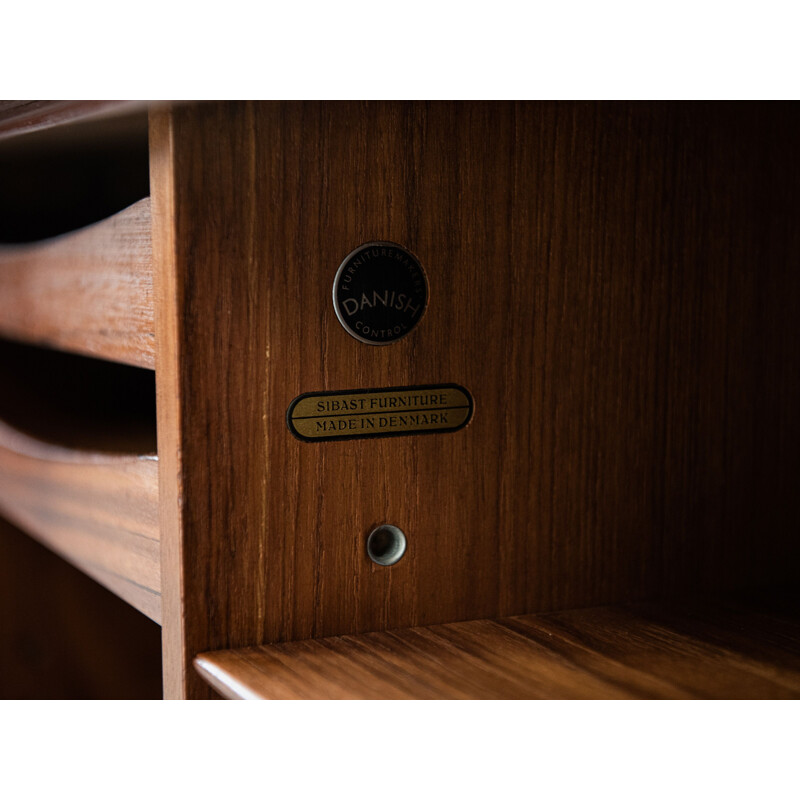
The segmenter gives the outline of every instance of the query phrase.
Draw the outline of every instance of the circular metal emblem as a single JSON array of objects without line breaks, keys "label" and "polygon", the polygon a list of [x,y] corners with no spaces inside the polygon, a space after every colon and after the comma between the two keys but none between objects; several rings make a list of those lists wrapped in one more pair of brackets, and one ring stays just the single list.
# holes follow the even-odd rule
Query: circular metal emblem
[{"label": "circular metal emblem", "polygon": [[426,276],[418,260],[405,249],[391,242],[369,242],[353,250],[344,260],[337,271],[333,287],[333,304],[338,319],[347,332],[360,341],[375,345],[389,344],[407,336],[420,321],[427,305],[428,291]]}]

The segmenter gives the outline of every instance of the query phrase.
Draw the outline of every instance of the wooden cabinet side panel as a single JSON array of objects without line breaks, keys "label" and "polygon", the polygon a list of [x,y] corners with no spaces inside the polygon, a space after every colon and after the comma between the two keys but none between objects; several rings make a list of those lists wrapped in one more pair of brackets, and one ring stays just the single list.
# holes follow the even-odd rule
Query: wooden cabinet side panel
[{"label": "wooden cabinet side panel", "polygon": [[[199,651],[259,643],[618,602],[673,593],[707,592],[796,574],[798,513],[791,496],[798,476],[798,345],[791,319],[798,300],[798,163],[790,142],[797,130],[797,107],[662,104],[320,103],[242,103],[177,108],[154,123],[154,180],[170,177],[153,190],[154,244],[161,280],[158,361],[163,563],[178,570],[164,578],[165,649],[190,676],[174,693],[200,696],[188,660]],[[303,392],[438,383],[463,384],[475,398],[475,415],[468,428],[453,434],[362,441],[309,443],[292,438],[283,419],[290,401]],[[355,246],[371,240],[394,240],[413,251],[428,272],[431,304],[415,332],[390,347],[370,347],[351,338],[335,319],[329,293],[337,266]],[[408,555],[390,570],[371,564],[363,547],[368,530],[382,521],[398,525],[408,534]],[[170,650],[169,602],[180,632]]]}]

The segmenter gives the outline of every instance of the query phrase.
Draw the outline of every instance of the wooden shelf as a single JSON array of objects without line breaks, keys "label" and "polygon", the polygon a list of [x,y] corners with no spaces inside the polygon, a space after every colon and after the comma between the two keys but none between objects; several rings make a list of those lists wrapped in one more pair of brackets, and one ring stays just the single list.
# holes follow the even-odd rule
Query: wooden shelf
[{"label": "wooden shelf", "polygon": [[160,552],[158,518],[158,491],[155,425],[155,385],[152,371],[5,341],[0,341],[0,513],[156,621],[160,620]]},{"label": "wooden shelf", "polygon": [[0,422],[0,513],[158,623],[161,617],[157,458],[154,454],[135,455],[79,451],[36,440]]},{"label": "wooden shelf", "polygon": [[150,199],[146,198],[107,219],[78,231],[35,244],[0,247],[0,335],[29,343],[40,344],[132,365],[154,368],[154,334],[152,272],[152,252],[150,234]]},{"label": "wooden shelf", "polygon": [[233,699],[524,699],[725,698],[800,698],[800,604],[795,593],[768,603],[665,608],[654,606],[611,607],[450,624],[205,653],[195,660],[196,669],[222,696]]},{"label": "wooden shelf", "polygon": [[106,100],[91,101],[81,100],[44,100],[34,101],[18,100],[14,101],[0,101],[0,139],[52,128],[68,126],[72,124],[89,120],[132,113],[146,107],[145,103],[134,101]]}]

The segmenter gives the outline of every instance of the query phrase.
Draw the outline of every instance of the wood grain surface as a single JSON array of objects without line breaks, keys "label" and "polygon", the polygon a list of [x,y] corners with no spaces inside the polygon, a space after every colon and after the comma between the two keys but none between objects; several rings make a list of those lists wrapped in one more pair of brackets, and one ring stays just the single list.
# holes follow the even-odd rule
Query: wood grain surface
[{"label": "wood grain surface", "polygon": [[0,100],[0,139],[34,132],[87,120],[122,114],[129,114],[144,107],[143,102],[112,100]]},{"label": "wood grain surface", "polygon": [[161,655],[159,626],[122,601],[52,552],[0,518],[0,699],[157,699],[161,697]]},{"label": "wood grain surface", "polygon": [[110,218],[75,232],[36,244],[0,247],[0,335],[31,343],[40,344],[138,366],[153,368],[155,359],[150,224],[150,200],[145,198]]},{"label": "wood grain surface", "polygon": [[0,422],[0,513],[152,619],[160,623],[160,552],[158,520],[158,464],[155,455],[108,454],[73,450],[36,440]]},{"label": "wood grain surface", "polygon": [[[164,541],[164,641],[167,696],[207,696],[189,665],[197,652],[263,643],[587,606],[678,594],[715,594],[729,587],[796,577],[800,560],[800,509],[795,499],[800,471],[800,347],[795,314],[800,304],[800,171],[797,104],[565,103],[232,103],[158,111],[151,125],[151,176],[156,263],[161,524]],[[442,383],[463,384],[476,400],[470,426],[452,435],[319,443],[299,442],[285,428],[286,407],[299,393]],[[330,297],[335,270],[352,248],[374,239],[398,242],[418,256],[430,281],[429,309],[413,333],[390,347],[370,347],[348,336],[335,318]],[[406,556],[392,568],[376,566],[365,555],[365,536],[379,523],[397,524],[409,538]]]},{"label": "wood grain surface", "polygon": [[198,672],[223,696],[232,699],[784,699],[800,698],[800,606],[791,615],[753,611],[744,606],[664,609],[656,606],[603,608],[469,622],[288,643],[203,654],[194,661]]}]

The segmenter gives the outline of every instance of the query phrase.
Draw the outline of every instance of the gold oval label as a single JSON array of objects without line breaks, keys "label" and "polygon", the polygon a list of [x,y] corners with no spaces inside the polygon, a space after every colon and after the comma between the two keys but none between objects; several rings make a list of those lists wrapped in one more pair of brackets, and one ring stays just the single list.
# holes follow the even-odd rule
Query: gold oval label
[{"label": "gold oval label", "polygon": [[287,411],[287,424],[290,431],[302,441],[317,441],[396,436],[457,431],[468,423],[473,413],[473,399],[466,389],[455,384],[434,385],[313,393],[303,394],[293,400]]}]

